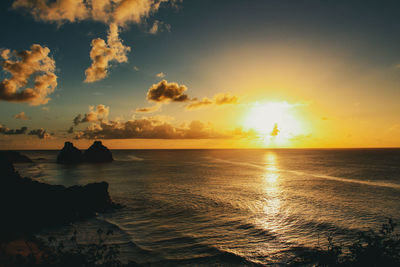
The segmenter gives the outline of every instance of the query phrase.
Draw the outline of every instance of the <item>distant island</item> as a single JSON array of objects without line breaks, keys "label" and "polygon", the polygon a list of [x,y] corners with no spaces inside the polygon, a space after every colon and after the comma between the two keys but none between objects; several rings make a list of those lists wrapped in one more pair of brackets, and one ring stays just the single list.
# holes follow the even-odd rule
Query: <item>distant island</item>
[{"label": "distant island", "polygon": [[82,151],[77,148],[70,142],[65,142],[64,146],[58,155],[57,159],[57,163],[64,164],[74,164],[87,162],[90,163],[100,163],[111,162],[113,161],[113,157],[111,152],[108,148],[103,145],[101,141],[95,141],[86,151],[82,153]]}]

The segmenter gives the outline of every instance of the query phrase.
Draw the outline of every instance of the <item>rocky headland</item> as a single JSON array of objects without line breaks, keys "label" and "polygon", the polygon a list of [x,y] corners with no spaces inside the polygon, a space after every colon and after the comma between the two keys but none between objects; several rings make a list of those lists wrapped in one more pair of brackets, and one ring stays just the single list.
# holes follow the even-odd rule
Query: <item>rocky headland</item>
[{"label": "rocky headland", "polygon": [[108,183],[104,182],[96,183],[91,183],[84,186],[75,186],[67,187],[60,185],[52,185],[32,180],[32,179],[21,177],[19,173],[14,169],[13,165],[4,155],[0,154],[0,205],[2,213],[2,226],[0,229],[0,235],[1,239],[11,239],[19,236],[31,234],[44,228],[66,224],[79,220],[95,216],[97,212],[104,212],[119,207],[118,205],[112,202],[108,190]]},{"label": "rocky headland", "polygon": [[0,157],[2,157],[8,160],[9,162],[14,163],[33,163],[33,161],[31,159],[24,155],[19,152],[15,151],[0,151]]}]

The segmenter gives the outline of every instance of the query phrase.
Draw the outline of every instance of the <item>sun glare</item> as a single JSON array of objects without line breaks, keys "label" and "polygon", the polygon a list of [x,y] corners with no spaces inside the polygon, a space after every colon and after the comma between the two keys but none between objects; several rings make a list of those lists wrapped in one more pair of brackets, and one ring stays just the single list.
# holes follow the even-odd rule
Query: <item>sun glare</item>
[{"label": "sun glare", "polygon": [[295,108],[297,105],[290,104],[286,102],[279,102],[257,103],[259,102],[253,104],[245,118],[244,127],[248,130],[254,130],[265,145],[288,145],[291,139],[299,135],[303,134],[303,129],[300,117],[297,115]]}]

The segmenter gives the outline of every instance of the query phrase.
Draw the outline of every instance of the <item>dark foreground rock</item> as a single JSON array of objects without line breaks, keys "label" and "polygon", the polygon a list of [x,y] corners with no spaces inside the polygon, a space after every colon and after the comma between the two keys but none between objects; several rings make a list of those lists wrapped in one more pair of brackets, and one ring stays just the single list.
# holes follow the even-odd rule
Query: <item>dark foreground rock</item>
[{"label": "dark foreground rock", "polygon": [[108,192],[108,183],[104,182],[98,183],[93,183],[83,186],[75,186],[67,187],[60,185],[52,185],[31,180],[31,179],[21,177],[14,169],[11,163],[5,158],[0,156],[0,202],[1,218],[0,239],[14,238],[19,235],[30,234],[43,228],[65,224],[90,217],[95,216],[97,212],[104,212],[112,209],[118,207],[111,199]]},{"label": "dark foreground rock", "polygon": [[111,162],[113,161],[113,157],[111,152],[108,148],[103,145],[101,141],[95,141],[84,153],[84,160],[87,162],[97,163],[106,162]]},{"label": "dark foreground rock", "polygon": [[0,156],[8,160],[9,162],[14,163],[32,163],[33,161],[31,159],[24,155],[19,152],[15,151],[0,151]]},{"label": "dark foreground rock", "polygon": [[72,143],[70,142],[65,142],[64,146],[58,155],[57,160],[58,163],[66,164],[70,164],[79,163],[83,162],[83,155],[81,151],[78,148],[74,147]]}]

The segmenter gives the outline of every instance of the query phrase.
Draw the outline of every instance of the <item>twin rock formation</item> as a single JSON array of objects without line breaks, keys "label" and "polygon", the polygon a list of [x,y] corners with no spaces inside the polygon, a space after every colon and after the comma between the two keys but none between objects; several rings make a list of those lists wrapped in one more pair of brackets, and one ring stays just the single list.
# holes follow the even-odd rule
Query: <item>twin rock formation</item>
[{"label": "twin rock formation", "polygon": [[57,159],[57,163],[66,164],[73,164],[87,162],[92,163],[96,163],[113,162],[113,157],[111,151],[100,142],[102,141],[96,141],[83,153],[70,142],[65,142],[63,149],[59,153]]}]

